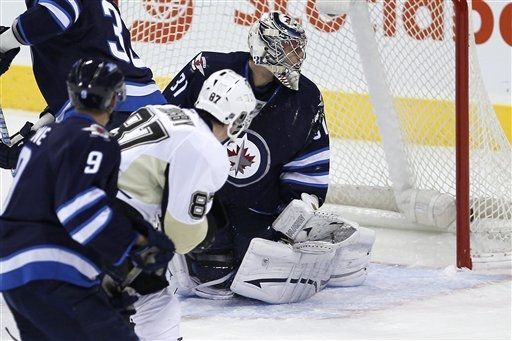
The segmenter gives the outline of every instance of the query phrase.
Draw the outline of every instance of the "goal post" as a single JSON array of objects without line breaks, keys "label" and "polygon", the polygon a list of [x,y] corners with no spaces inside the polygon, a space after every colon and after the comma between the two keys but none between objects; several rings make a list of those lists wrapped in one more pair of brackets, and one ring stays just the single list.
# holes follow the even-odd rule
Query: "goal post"
[{"label": "goal post", "polygon": [[456,205],[457,209],[456,222],[456,227],[457,267],[473,269],[470,250],[470,176],[469,169],[470,165],[469,158],[470,149],[469,142],[469,41],[469,12],[466,0],[454,0],[455,16],[454,15],[455,29],[455,57],[457,66],[455,71],[456,125],[455,123],[456,135]]},{"label": "goal post", "polygon": [[134,49],[153,71],[161,88],[200,51],[232,52],[248,51],[247,40],[249,26],[268,10],[279,10],[301,20],[308,36],[307,58],[303,65],[303,74],[315,82],[323,94],[331,142],[331,166],[328,202],[322,209],[335,211],[365,226],[372,226],[456,233],[457,266],[471,268],[473,263],[510,263],[512,219],[511,147],[492,107],[481,78],[471,26],[471,8],[466,0],[374,0],[368,1],[342,0],[350,3],[348,12],[335,18],[325,16],[316,9],[314,0],[241,0],[227,1],[205,0],[119,0],[119,7],[124,20],[131,30]]}]

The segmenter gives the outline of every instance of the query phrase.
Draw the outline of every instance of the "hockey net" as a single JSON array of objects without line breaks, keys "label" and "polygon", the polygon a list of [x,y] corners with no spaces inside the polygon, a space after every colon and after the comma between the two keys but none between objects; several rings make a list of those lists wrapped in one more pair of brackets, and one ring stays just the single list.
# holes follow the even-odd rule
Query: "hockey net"
[{"label": "hockey net", "polygon": [[[190,60],[201,51],[248,51],[247,36],[249,27],[264,11],[279,10],[301,19],[308,36],[307,58],[303,66],[303,73],[317,84],[323,94],[331,140],[331,183],[328,195],[329,209],[336,209],[349,218],[366,225],[456,232],[455,213],[458,204],[459,237],[471,239],[471,257],[475,262],[510,261],[512,213],[511,148],[489,100],[480,75],[473,34],[469,34],[469,53],[459,52],[456,59],[456,44],[463,34],[454,34],[460,31],[461,18],[469,17],[459,9],[462,0],[422,0],[356,1],[351,4],[349,13],[333,19],[318,13],[314,0],[289,1],[245,0],[229,1],[196,0],[121,0],[119,4],[123,18],[131,30],[135,50],[153,71],[161,88]],[[469,113],[469,131],[461,133],[456,143],[456,124],[463,127],[464,121],[457,118],[457,103],[462,103],[459,111]],[[462,145],[469,142],[469,154],[455,151],[457,144]],[[468,251],[466,246],[462,246],[459,257],[464,258]],[[469,186],[464,183],[464,172],[468,171],[469,163]],[[470,222],[470,234],[464,229],[464,221]],[[456,159],[462,160],[460,170],[456,172]],[[464,60],[469,60],[468,72],[464,71]],[[460,195],[469,189],[469,198]],[[458,265],[471,266],[466,260]],[[456,88],[456,75],[461,78]]]}]

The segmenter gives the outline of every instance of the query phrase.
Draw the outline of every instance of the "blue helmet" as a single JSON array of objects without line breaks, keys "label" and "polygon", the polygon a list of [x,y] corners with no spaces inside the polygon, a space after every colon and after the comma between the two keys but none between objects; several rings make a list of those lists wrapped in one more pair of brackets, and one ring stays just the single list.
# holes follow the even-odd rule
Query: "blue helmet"
[{"label": "blue helmet", "polygon": [[115,103],[113,100],[114,94],[118,102],[123,101],[126,97],[126,89],[123,74],[116,64],[98,59],[81,59],[74,64],[69,74],[67,81],[67,87],[70,100],[73,106],[77,109],[97,111],[112,111]]}]

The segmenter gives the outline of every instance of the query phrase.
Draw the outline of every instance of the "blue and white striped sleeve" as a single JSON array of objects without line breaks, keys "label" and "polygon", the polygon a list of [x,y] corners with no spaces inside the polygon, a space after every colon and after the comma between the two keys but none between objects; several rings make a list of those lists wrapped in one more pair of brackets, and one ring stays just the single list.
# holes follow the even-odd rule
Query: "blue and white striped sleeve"
[{"label": "blue and white striped sleeve", "polygon": [[13,31],[18,41],[25,45],[33,45],[39,43],[64,32],[72,26],[79,18],[81,10],[81,6],[79,0],[36,0],[35,4],[17,18],[14,22],[12,26]]},{"label": "blue and white striped sleeve", "polygon": [[280,176],[281,186],[280,190],[281,208],[284,208],[291,200],[300,198],[301,193],[315,194],[319,199],[320,203],[324,203],[329,183],[330,154],[329,137],[324,112],[323,99],[318,95],[319,101],[312,106],[315,108],[315,121],[302,148],[293,159],[286,163],[283,167]]},{"label": "blue and white striped sleeve", "polygon": [[66,229],[71,237],[76,241],[83,245],[87,244],[105,228],[111,223],[113,213],[107,202],[106,194],[102,189],[95,187],[90,187],[75,196],[66,202],[57,207],[56,213],[61,223]]},{"label": "blue and white striped sleeve", "polygon": [[138,234],[135,232],[133,222],[115,209],[114,203],[117,192],[117,184],[120,155],[119,147],[115,141],[106,141],[99,137],[82,138],[73,139],[73,145],[62,159],[56,172],[58,177],[54,206],[57,217],[72,239],[85,246],[93,249],[112,265],[120,264],[124,259],[131,248]]},{"label": "blue and white striped sleeve", "polygon": [[329,183],[329,147],[318,149],[297,157],[292,161],[288,163],[283,167],[283,171],[280,178],[282,183],[294,184],[303,187],[327,188]]}]

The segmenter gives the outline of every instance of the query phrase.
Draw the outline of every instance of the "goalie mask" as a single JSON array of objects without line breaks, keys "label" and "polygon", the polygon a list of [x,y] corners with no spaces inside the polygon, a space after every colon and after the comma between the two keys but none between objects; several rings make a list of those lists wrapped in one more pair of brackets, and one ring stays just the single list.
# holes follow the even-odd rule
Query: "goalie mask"
[{"label": "goalie mask", "polygon": [[256,100],[251,88],[246,79],[228,68],[214,73],[204,82],[195,105],[196,108],[204,110],[210,114],[223,124],[228,126],[227,134],[233,140],[237,138],[244,130],[248,128],[255,115]]},{"label": "goalie mask", "polygon": [[277,79],[284,85],[293,90],[298,90],[301,66],[306,56],[305,50],[307,42],[305,32],[300,23],[287,15],[276,12],[271,12],[264,14],[250,29],[248,40],[251,55],[255,64],[263,66],[272,72]]}]

